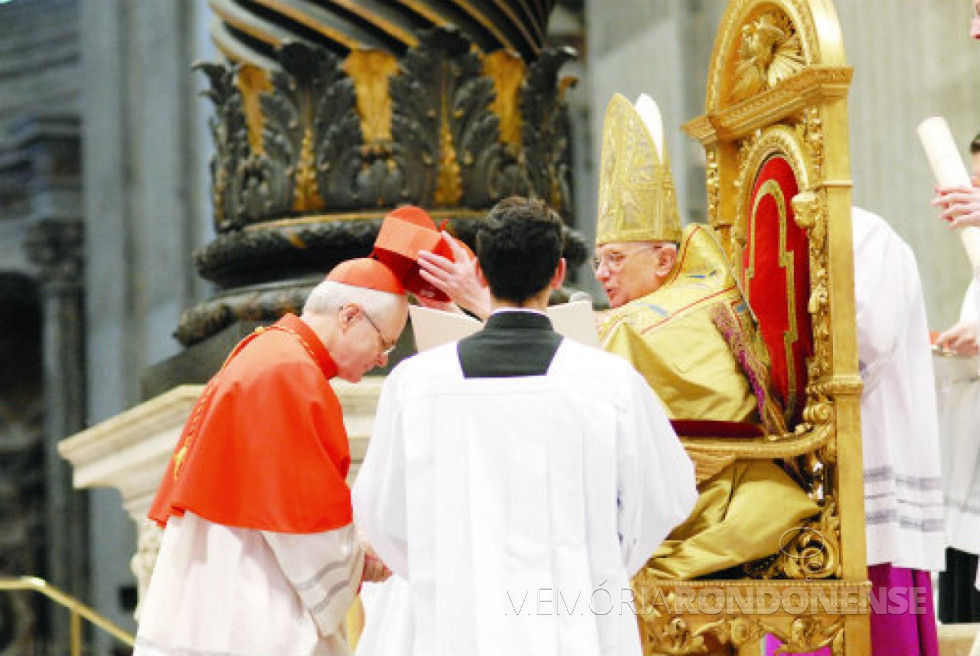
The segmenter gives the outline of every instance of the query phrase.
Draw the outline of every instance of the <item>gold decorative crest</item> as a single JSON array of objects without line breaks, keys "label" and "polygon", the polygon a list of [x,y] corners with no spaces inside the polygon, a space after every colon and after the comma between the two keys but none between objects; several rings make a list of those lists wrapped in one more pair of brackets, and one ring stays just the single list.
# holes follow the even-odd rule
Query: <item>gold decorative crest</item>
[{"label": "gold decorative crest", "polygon": [[742,35],[738,56],[735,63],[735,79],[730,98],[733,102],[750,97],[760,92],[774,87],[781,81],[800,71],[805,63],[801,41],[788,17],[780,12],[771,11],[763,14],[742,27]]}]

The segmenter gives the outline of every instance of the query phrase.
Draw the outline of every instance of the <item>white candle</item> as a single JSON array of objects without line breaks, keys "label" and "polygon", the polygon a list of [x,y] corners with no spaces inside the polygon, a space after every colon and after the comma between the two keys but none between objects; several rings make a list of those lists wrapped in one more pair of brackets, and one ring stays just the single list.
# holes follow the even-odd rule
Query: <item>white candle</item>
[{"label": "white candle", "polygon": [[[918,125],[917,132],[937,182],[942,187],[971,187],[972,183],[954,142],[947,121],[941,116],[927,118]],[[980,227],[966,227],[958,231],[974,272],[980,272]]]}]

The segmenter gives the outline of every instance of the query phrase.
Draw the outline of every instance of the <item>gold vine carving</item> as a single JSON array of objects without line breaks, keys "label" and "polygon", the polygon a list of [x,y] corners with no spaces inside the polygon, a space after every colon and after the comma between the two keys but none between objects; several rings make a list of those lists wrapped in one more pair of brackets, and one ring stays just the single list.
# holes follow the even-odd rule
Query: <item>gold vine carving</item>
[{"label": "gold vine carving", "polygon": [[830,371],[831,331],[829,312],[829,273],[827,267],[827,252],[826,248],[828,207],[825,189],[802,191],[793,198],[792,203],[796,222],[802,229],[807,230],[810,255],[811,294],[808,303],[808,311],[812,318],[814,354],[808,365],[808,380],[815,381]]},{"label": "gold vine carving", "polygon": [[830,645],[835,653],[840,653],[843,619],[825,623],[814,617],[797,617],[790,622],[788,629],[783,629],[773,623],[750,616],[732,618],[725,617],[709,623],[697,626],[683,618],[674,618],[661,625],[646,623],[643,628],[644,653],[652,653],[676,655],[708,653],[713,645],[730,645],[737,648],[760,640],[767,634],[775,635],[785,643],[774,653],[809,653]]},{"label": "gold vine carving", "polygon": [[779,552],[750,570],[750,574],[753,578],[806,580],[836,578],[841,576],[840,542],[839,535],[840,519],[835,500],[827,497],[819,515],[812,520],[799,527],[786,532],[781,536]]}]

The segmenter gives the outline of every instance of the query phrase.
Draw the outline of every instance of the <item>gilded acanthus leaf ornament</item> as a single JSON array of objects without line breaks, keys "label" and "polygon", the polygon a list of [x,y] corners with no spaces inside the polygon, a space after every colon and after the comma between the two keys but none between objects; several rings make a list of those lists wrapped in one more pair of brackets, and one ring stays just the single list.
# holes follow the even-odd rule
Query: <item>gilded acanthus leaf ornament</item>
[{"label": "gilded acanthus leaf ornament", "polygon": [[[719,201],[720,179],[717,150],[712,148],[706,151],[706,167],[707,215],[711,225],[717,225],[721,223],[725,225],[731,225],[731,219],[729,218],[725,221],[721,221],[719,214]],[[742,244],[744,247],[744,234]]]},{"label": "gilded acanthus leaf ornament", "polygon": [[801,131],[802,141],[809,154],[814,177],[819,179],[823,174],[824,147],[823,124],[818,108],[810,107],[803,112],[803,119],[798,127]]},{"label": "gilded acanthus leaf ornament", "polygon": [[783,13],[767,12],[743,26],[738,55],[735,64],[735,80],[729,96],[730,102],[737,102],[774,87],[780,82],[803,69],[805,60],[800,39],[791,21]]},{"label": "gilded acanthus leaf ornament", "polygon": [[840,561],[839,548],[839,519],[836,502],[831,498],[827,498],[819,516],[798,527],[784,533],[780,538],[779,551],[776,555],[747,568],[750,576],[767,580],[776,579],[786,579],[803,580],[824,579],[839,576]]},{"label": "gilded acanthus leaf ornament", "polygon": [[313,111],[311,131],[315,153],[314,158],[317,196],[326,200],[331,209],[352,209],[360,207],[373,199],[385,198],[392,202],[397,199],[396,194],[384,192],[385,176],[377,172],[368,150],[360,148],[363,141],[362,123],[358,112],[354,80],[345,73],[339,59],[330,53],[322,52],[316,55],[318,76],[313,85],[311,96]]},{"label": "gilded acanthus leaf ornament", "polygon": [[564,47],[544,52],[529,69],[527,77],[521,89],[520,107],[523,120],[521,133],[525,159],[544,163],[539,167],[525,167],[530,193],[545,200],[570,222],[572,209],[569,135],[570,129],[565,91],[575,83],[575,78],[559,79],[558,74],[562,65],[574,59],[577,53],[570,48]]},{"label": "gilded acanthus leaf ornament", "polygon": [[719,619],[705,621],[707,616],[699,615],[688,620],[678,617],[670,618],[665,616],[655,623],[647,623],[644,628],[644,653],[679,655],[719,653],[718,649],[739,648],[757,642],[766,634],[776,635],[784,644],[774,653],[809,653],[833,644],[833,653],[838,654],[839,640],[843,626],[843,620],[827,622],[815,617],[797,617],[788,621],[771,617],[748,616],[738,617],[725,616]]},{"label": "gilded acanthus leaf ornament", "polygon": [[691,629],[686,621],[680,618],[673,618],[666,622],[659,630],[655,627],[649,627],[652,629],[646,636],[648,644],[657,648],[659,653],[672,654],[692,654],[703,653],[707,651],[702,636],[693,634]]},{"label": "gilded acanthus leaf ornament", "polygon": [[760,639],[765,633],[764,625],[760,622],[742,618],[725,618],[706,624],[697,631],[698,636],[712,635],[722,645],[741,646],[748,642]]},{"label": "gilded acanthus leaf ornament", "polygon": [[249,142],[244,100],[236,82],[237,68],[216,64],[205,63],[194,66],[206,74],[212,87],[203,93],[215,104],[216,115],[208,121],[216,149],[211,161],[212,194],[215,226],[219,233],[238,229],[262,216],[288,211],[291,205],[292,183],[285,173],[285,165],[268,157],[263,153],[253,151]]},{"label": "gilded acanthus leaf ornament", "polygon": [[478,206],[486,204],[491,195],[486,174],[490,160],[499,163],[507,154],[499,139],[499,118],[489,110],[494,94],[493,81],[482,74],[482,62],[463,36],[452,30],[438,30],[422,36],[420,47],[409,52],[402,61],[400,74],[391,79],[390,90],[394,107],[392,132],[398,141],[395,145],[394,160],[404,176],[404,194],[424,206],[452,206],[464,198]]},{"label": "gilded acanthus leaf ornament", "polygon": [[809,246],[811,292],[808,301],[808,311],[814,319],[813,324],[814,356],[809,364],[810,368],[808,375],[811,380],[816,380],[827,372],[830,366],[831,342],[830,324],[825,319],[829,304],[829,273],[826,266],[827,253],[826,246],[828,209],[825,190],[805,190],[796,195],[792,200],[795,220],[798,225],[807,231]]},{"label": "gilded acanthus leaf ornament", "polygon": [[834,654],[838,652],[835,644],[843,629],[843,620],[840,619],[826,626],[814,618],[801,617],[794,620],[791,625],[789,634],[786,638],[785,644],[776,650],[774,654],[784,654],[811,653],[835,643]]},{"label": "gilded acanthus leaf ornament", "polygon": [[260,99],[263,114],[267,117],[263,131],[263,148],[272,160],[285,168],[285,174],[292,186],[292,211],[302,212],[323,207],[323,201],[316,187],[314,122],[325,91],[337,77],[338,62],[336,57],[330,53],[297,43],[287,43],[279,51],[281,69],[270,74],[274,92],[263,94]]},{"label": "gilded acanthus leaf ornament", "polygon": [[[318,275],[340,260],[369,253],[382,215],[402,203],[419,204],[452,223],[460,237],[471,242],[476,230],[467,226],[504,196],[533,195],[547,199],[572,225],[566,85],[557,72],[575,54],[567,48],[543,49],[535,60],[525,61],[512,52],[487,53],[462,30],[447,26],[416,32],[417,42],[400,54],[357,48],[341,54],[305,41],[287,41],[268,53],[266,68],[224,64],[200,64],[211,85],[205,93],[214,103],[212,177],[215,226],[219,236],[194,256],[200,274],[229,292],[184,314],[177,335],[186,346],[201,340],[237,319],[275,320],[296,298],[269,292],[268,283],[289,277]],[[584,262],[588,252],[580,236],[567,232],[564,253],[570,264]]]}]

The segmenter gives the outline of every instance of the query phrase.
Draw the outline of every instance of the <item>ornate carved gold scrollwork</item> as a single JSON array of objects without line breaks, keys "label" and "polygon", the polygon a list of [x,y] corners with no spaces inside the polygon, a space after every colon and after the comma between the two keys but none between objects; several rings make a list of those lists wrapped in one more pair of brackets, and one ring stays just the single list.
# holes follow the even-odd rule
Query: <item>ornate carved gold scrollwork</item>
[{"label": "ornate carved gold scrollwork", "polygon": [[669,621],[659,632],[653,625],[648,625],[644,643],[655,646],[659,653],[670,654],[692,654],[703,653],[707,651],[702,636],[693,635],[688,623],[684,619],[675,618]]},{"label": "ornate carved gold scrollwork", "polygon": [[719,201],[720,179],[717,150],[716,148],[709,148],[706,152],[706,178],[707,200],[707,214],[710,224],[719,228],[719,224],[731,223],[730,218],[727,222],[722,220],[719,214]]},{"label": "ornate carved gold scrollwork", "polygon": [[757,616],[750,616],[726,617],[702,623],[708,617],[702,616],[688,619],[677,617],[672,619],[665,617],[662,624],[646,623],[642,637],[645,653],[676,655],[715,653],[716,646],[729,646],[737,648],[759,641],[767,634],[775,636],[784,643],[775,653],[810,653],[830,645],[834,654],[841,654],[843,620],[828,621],[825,617],[798,616],[786,622],[764,620]]},{"label": "ornate carved gold scrollwork", "polygon": [[379,153],[385,152],[378,146],[387,145],[392,141],[391,124],[393,105],[389,91],[389,79],[398,73],[398,60],[393,54],[375,50],[353,50],[342,63],[343,71],[353,80],[357,112],[361,120],[361,127],[365,148],[372,148]]},{"label": "ornate carved gold scrollwork", "polygon": [[796,223],[808,233],[810,264],[810,279],[811,292],[808,304],[808,311],[813,319],[812,324],[814,347],[814,353],[808,364],[808,378],[812,381],[817,381],[829,372],[832,349],[830,318],[828,313],[829,295],[829,275],[827,267],[827,253],[826,249],[828,212],[826,190],[822,189],[814,190],[810,189],[802,191],[795,196],[792,201]]},{"label": "ornate carved gold scrollwork", "polygon": [[843,620],[839,619],[834,622],[827,624],[811,617],[799,617],[791,622],[789,634],[785,639],[785,644],[777,650],[774,654],[803,653],[810,653],[832,644],[833,654],[841,653]]},{"label": "ornate carved gold scrollwork", "polygon": [[818,180],[823,177],[824,161],[824,137],[823,122],[818,108],[810,107],[804,110],[802,120],[797,127],[801,136],[802,142],[807,151],[809,163],[812,169],[813,177]]},{"label": "ornate carved gold scrollwork", "polygon": [[788,579],[801,580],[826,579],[840,576],[840,562],[839,515],[837,505],[833,498],[828,498],[825,502],[818,517],[784,534],[780,539],[780,551],[774,556],[746,568],[751,577],[759,579]]},{"label": "ornate carved gold scrollwork", "polygon": [[521,86],[526,78],[527,66],[523,59],[510,51],[499,51],[489,54],[484,58],[483,73],[493,80],[495,92],[494,97],[488,108],[500,118],[500,141],[516,149],[521,145],[521,132],[523,123],[519,105]]}]

